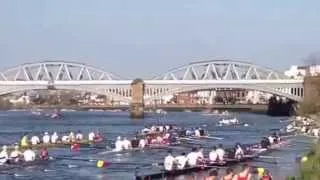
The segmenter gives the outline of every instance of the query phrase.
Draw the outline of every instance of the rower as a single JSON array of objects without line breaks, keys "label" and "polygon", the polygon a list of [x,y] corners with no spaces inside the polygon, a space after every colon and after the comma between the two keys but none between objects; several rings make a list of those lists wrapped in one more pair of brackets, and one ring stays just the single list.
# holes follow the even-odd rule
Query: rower
[{"label": "rower", "polygon": [[217,150],[216,146],[213,146],[213,147],[210,153],[209,154],[209,160],[212,162],[216,162],[218,158],[218,155],[216,151]]},{"label": "rower", "polygon": [[226,171],[226,175],[224,176],[223,176],[222,180],[232,180],[234,175],[233,169],[232,168],[228,168]]},{"label": "rower", "polygon": [[189,137],[193,135],[191,134],[193,134],[191,130],[188,129],[184,132],[186,132],[185,136]]},{"label": "rower", "polygon": [[24,152],[23,154],[24,158],[24,161],[28,162],[33,161],[36,159],[36,155],[35,152],[30,148],[32,147],[28,147]]},{"label": "rower", "polygon": [[269,141],[271,145],[274,144],[274,138],[270,135],[268,138]]},{"label": "rower", "polygon": [[213,170],[209,172],[209,176],[204,179],[206,180],[218,180],[218,171],[217,170]]},{"label": "rower", "polygon": [[197,161],[201,163],[203,163],[204,157],[203,153],[203,149],[201,146],[198,151],[198,157]]},{"label": "rower", "polygon": [[68,135],[64,135],[64,137],[63,135],[61,139],[63,143],[70,143],[70,140]]},{"label": "rower", "polygon": [[177,167],[177,169],[181,169],[180,170],[185,168],[187,161],[188,160],[186,156],[186,153],[182,152],[184,153],[180,153],[182,154],[176,157],[175,158],[175,163]]},{"label": "rower", "polygon": [[197,153],[197,148],[192,148],[192,152],[191,152],[187,155],[188,163],[189,166],[196,166],[197,164],[197,162],[199,155],[198,151]]},{"label": "rower", "polygon": [[7,150],[7,146],[5,144],[2,148],[2,151],[0,153],[0,165],[2,165],[8,162],[9,158]]},{"label": "rower", "polygon": [[274,143],[277,144],[279,143],[279,135],[278,137],[277,133],[273,133],[273,136],[272,136],[274,140]]},{"label": "rower", "polygon": [[92,142],[94,141],[95,137],[95,133],[94,132],[90,132],[88,135],[88,140]]},{"label": "rower", "polygon": [[94,133],[95,137],[94,135],[94,141],[97,142],[103,140],[103,136],[98,132],[100,131],[96,131],[95,135]]},{"label": "rower", "polygon": [[166,131],[169,131],[170,130],[170,126],[168,125],[165,126]]},{"label": "rower", "polygon": [[157,144],[161,144],[163,142],[163,138],[161,136],[157,136],[156,140]]},{"label": "rower", "polygon": [[247,164],[243,164],[242,167],[242,171],[238,174],[234,176],[234,179],[237,180],[251,180],[251,176],[252,176],[250,172],[250,168]]},{"label": "rower", "polygon": [[74,133],[71,131],[69,135],[69,139],[71,142],[75,142],[76,138]]},{"label": "rower", "polygon": [[156,130],[156,126],[151,126],[150,130],[152,131],[150,132],[155,132]]},{"label": "rower", "polygon": [[273,179],[268,170],[266,169],[264,172],[262,177],[261,180],[272,180]]},{"label": "rower", "polygon": [[139,142],[135,136],[134,139],[131,140],[132,149],[133,148],[138,148],[139,146]]},{"label": "rower", "polygon": [[148,127],[147,129],[147,125],[142,131],[143,134],[151,133],[149,132],[151,131]]},{"label": "rower", "polygon": [[143,149],[144,148],[146,144],[146,140],[142,138],[142,139],[139,140],[139,148]]},{"label": "rower", "polygon": [[173,170],[174,161],[175,161],[174,157],[172,156],[172,152],[170,151],[168,151],[168,154],[165,158],[164,163],[164,167],[166,171],[170,171]]},{"label": "rower", "polygon": [[78,131],[76,135],[76,140],[78,141],[82,141],[83,139],[83,133],[82,135],[81,131]]},{"label": "rower", "polygon": [[14,152],[13,150],[10,155],[10,159],[14,162],[16,162],[20,161],[20,160],[22,156],[22,152],[19,150],[19,146],[17,144],[14,148]]},{"label": "rower", "polygon": [[194,132],[195,137],[201,137],[200,132],[199,128],[198,130],[197,128]]},{"label": "rower", "polygon": [[35,135],[36,136],[32,136],[30,142],[31,140],[31,144],[34,145],[40,144],[40,141],[39,137]]},{"label": "rower", "polygon": [[21,147],[28,147],[29,146],[29,142],[27,134],[26,136],[25,134],[22,138],[20,143]]},{"label": "rower", "polygon": [[200,138],[202,136],[205,136],[205,132],[204,129],[200,128],[199,130],[200,134]]},{"label": "rower", "polygon": [[124,136],[122,143],[123,149],[126,150],[132,149],[132,146],[131,141],[130,141],[125,137]]},{"label": "rower", "polygon": [[117,140],[115,143],[115,147],[114,151],[118,152],[123,150],[123,143],[120,136],[119,137],[118,135]]},{"label": "rower", "polygon": [[46,147],[45,146],[42,150],[41,148],[40,154],[40,158],[43,160],[48,160],[49,159],[49,155],[48,151]]},{"label": "rower", "polygon": [[223,149],[223,145],[221,144],[219,144],[217,149],[216,152],[218,156],[218,160],[220,161],[224,161],[225,150]]},{"label": "rower", "polygon": [[159,127],[159,132],[163,132],[164,130],[164,128],[161,124]]},{"label": "rower", "polygon": [[263,148],[268,148],[270,145],[269,139],[265,137],[264,136],[260,143],[262,149]]},{"label": "rower", "polygon": [[50,136],[47,131],[46,133],[45,131],[45,135],[44,133],[43,139],[42,139],[44,144],[49,144],[50,142]]},{"label": "rower", "polygon": [[58,138],[57,132],[54,132],[51,136],[51,143],[55,144],[56,143],[57,143],[59,136]]},{"label": "rower", "polygon": [[244,156],[244,152],[239,143],[237,143],[235,149],[235,159],[242,159]]}]

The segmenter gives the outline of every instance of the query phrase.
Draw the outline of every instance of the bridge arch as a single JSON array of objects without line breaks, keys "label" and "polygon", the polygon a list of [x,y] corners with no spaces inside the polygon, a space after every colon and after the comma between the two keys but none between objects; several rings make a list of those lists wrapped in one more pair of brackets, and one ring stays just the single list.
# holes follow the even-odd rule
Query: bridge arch
[{"label": "bridge arch", "polygon": [[121,79],[119,76],[101,69],[90,66],[86,64],[72,62],[60,61],[42,61],[44,62],[30,63],[23,64],[4,70],[0,75],[0,81],[57,81],[61,80],[61,81],[84,80],[117,80]]},{"label": "bridge arch", "polygon": [[203,61],[190,63],[170,70],[153,78],[155,80],[270,80],[287,79],[290,77],[285,76],[284,73],[275,70],[270,68],[261,66],[247,62],[242,61],[226,60],[211,60],[209,61]]},{"label": "bridge arch", "polygon": [[[247,85],[243,85],[239,84],[235,85],[232,84],[228,85],[224,85],[211,84],[207,85],[198,85],[183,87],[172,88],[167,91],[151,96],[146,97],[145,100],[148,101],[156,99],[159,99],[165,96],[173,95],[175,94],[196,91],[224,88],[237,89],[254,90],[284,97],[293,100],[297,102],[301,102],[302,101],[303,91],[303,87],[299,87],[281,88],[276,88],[267,86]],[[295,89],[295,91],[300,93],[298,94],[293,94],[286,91],[291,91],[291,89]]]},{"label": "bridge arch", "polygon": [[[87,88],[85,89],[81,87],[62,87],[57,89],[62,90],[71,90],[80,91],[78,92],[84,91],[100,95],[106,95],[107,97],[116,101],[118,101],[126,103],[130,103],[131,99],[131,97],[127,97],[122,95],[110,92],[107,92],[106,89],[92,88]],[[33,85],[31,86],[16,86],[12,87],[8,86],[8,87],[1,88],[0,95],[1,96],[2,96],[13,93],[29,91],[36,90],[48,90],[48,87],[45,85]]]}]

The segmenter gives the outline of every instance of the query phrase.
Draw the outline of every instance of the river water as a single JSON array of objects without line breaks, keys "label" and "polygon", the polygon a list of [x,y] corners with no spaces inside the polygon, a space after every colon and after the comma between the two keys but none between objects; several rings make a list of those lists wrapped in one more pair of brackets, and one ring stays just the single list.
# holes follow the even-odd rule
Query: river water
[{"label": "river water", "polygon": [[[205,147],[211,146],[222,142],[225,146],[232,145],[237,142],[246,143],[254,143],[260,141],[261,137],[270,133],[268,129],[280,128],[286,126],[288,118],[280,117],[270,117],[262,114],[244,113],[246,112],[233,114],[242,122],[249,123],[249,127],[217,127],[215,125],[220,117],[205,116],[199,112],[169,112],[166,116],[161,116],[157,114],[148,114],[144,120],[132,120],[128,118],[129,116],[128,112],[64,112],[64,118],[61,120],[52,120],[36,116],[27,111],[23,112],[0,112],[0,144],[11,144],[17,142],[23,133],[34,134],[38,135],[47,131],[51,133],[55,131],[59,133],[81,130],[85,135],[90,131],[94,131],[99,130],[107,140],[103,144],[110,146],[111,140],[113,140],[118,136],[131,138],[135,132],[142,129],[147,124],[168,123],[173,123],[179,126],[190,127],[204,127],[211,135],[224,138],[223,140],[205,140],[201,142],[196,141],[192,142],[196,144],[201,144]],[[97,169],[94,162],[66,160],[59,160],[43,165],[29,167],[16,169],[0,173],[0,179],[49,179],[53,180],[64,179],[78,180],[83,179],[87,180],[92,179],[100,180],[104,179],[119,180],[129,180],[133,178],[136,168],[140,166],[133,163],[140,163],[151,164],[157,162],[162,162],[168,150],[147,150],[121,154],[116,154],[112,153],[102,148],[89,148],[83,149],[79,152],[73,152],[66,148],[50,149],[49,153],[54,156],[59,157],[66,155],[74,156],[77,158],[89,158],[100,159],[119,163],[113,164],[107,169]],[[270,170],[275,179],[283,180],[287,175],[295,175],[297,171],[298,166],[295,162],[295,158],[308,150],[312,145],[311,140],[305,137],[296,136],[291,138],[288,145],[279,150],[273,152],[267,155],[270,156],[279,157],[275,159],[260,159],[254,162],[250,162],[251,165],[263,166]],[[145,166],[147,167],[140,167],[139,173],[143,174],[153,172],[160,172],[160,167]],[[190,152],[190,145],[173,148],[174,155],[183,152]],[[191,175],[175,178],[178,179],[201,179],[207,172]],[[119,162],[130,162],[130,165],[126,165]],[[224,173],[223,169],[218,173]]]}]

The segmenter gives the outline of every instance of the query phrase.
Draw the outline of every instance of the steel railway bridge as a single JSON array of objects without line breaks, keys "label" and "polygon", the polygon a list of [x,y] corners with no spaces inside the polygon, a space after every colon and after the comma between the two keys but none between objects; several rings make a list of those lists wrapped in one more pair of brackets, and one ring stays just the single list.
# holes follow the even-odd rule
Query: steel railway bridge
[{"label": "steel railway bridge", "polygon": [[[285,97],[300,102],[303,97],[303,80],[294,80],[284,75],[284,73],[265,67],[245,62],[228,60],[212,60],[192,63],[176,68],[170,70],[152,79],[144,80],[145,84],[145,92],[144,97],[145,101],[150,101],[162,98],[162,97],[178,93],[191,91],[224,88],[235,88],[261,91]],[[0,96],[14,92],[46,89],[51,86],[57,89],[86,91],[105,95],[119,101],[130,103],[132,96],[132,91],[131,87],[132,79],[125,79],[107,71],[84,64],[71,62],[51,61],[23,64],[6,70],[0,71]]]}]

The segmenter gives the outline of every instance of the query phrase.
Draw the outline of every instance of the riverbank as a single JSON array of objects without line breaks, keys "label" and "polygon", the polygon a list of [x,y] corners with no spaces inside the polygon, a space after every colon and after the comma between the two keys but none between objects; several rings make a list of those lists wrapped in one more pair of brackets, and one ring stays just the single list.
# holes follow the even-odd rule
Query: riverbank
[{"label": "riverbank", "polygon": [[[249,112],[265,114],[268,109],[268,105],[264,104],[225,104],[203,105],[184,105],[169,104],[165,105],[149,105],[145,106],[145,111],[148,112],[156,111],[157,109],[161,109],[165,111],[172,112],[182,112],[186,111],[199,112],[211,110],[215,110],[224,111],[224,110],[236,112]],[[46,110],[51,109],[49,110],[56,109],[64,110],[81,111],[129,111],[131,107],[127,106],[113,106],[109,105],[103,106],[78,106],[74,105],[68,106],[62,105],[30,105],[28,106],[20,106],[8,108],[3,108],[0,110]]]}]

